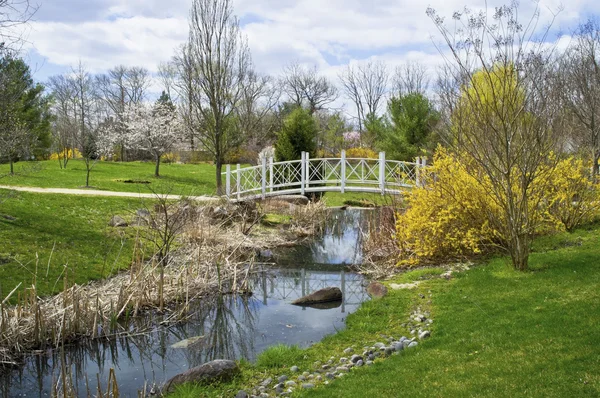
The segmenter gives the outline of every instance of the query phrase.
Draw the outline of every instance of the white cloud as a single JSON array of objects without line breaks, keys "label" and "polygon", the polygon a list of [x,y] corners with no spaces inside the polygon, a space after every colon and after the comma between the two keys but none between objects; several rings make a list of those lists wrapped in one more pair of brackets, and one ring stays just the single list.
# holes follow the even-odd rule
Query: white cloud
[{"label": "white cloud", "polygon": [[[428,3],[409,0],[234,0],[235,11],[245,23],[243,30],[247,35],[257,69],[264,73],[279,74],[285,65],[295,61],[308,65],[316,65],[323,74],[336,80],[341,68],[349,63],[376,58],[387,62],[391,70],[407,60],[419,61],[432,69],[441,63],[441,57],[432,42],[432,36],[439,38],[436,28],[425,12]],[[191,0],[171,0],[167,6],[164,0],[88,0],[86,11],[76,11],[82,0],[55,0],[44,3],[37,22],[32,24],[32,31],[29,38],[38,54],[46,58],[53,71],[58,67],[67,68],[81,60],[93,72],[102,72],[116,65],[141,65],[155,72],[159,62],[169,59],[177,46],[185,41],[188,31],[187,18]],[[600,11],[600,2],[593,0],[571,0],[559,14],[554,25],[568,33],[575,22],[592,12]],[[465,0],[431,0],[431,5],[450,22],[454,11],[464,9]],[[540,7],[540,28],[549,23],[561,4],[561,0],[542,0]],[[523,16],[530,15],[536,3],[524,1],[520,4]],[[507,0],[487,0],[490,8],[507,2]],[[468,0],[474,9],[483,5],[482,1]],[[65,10],[72,10],[67,18]]]}]

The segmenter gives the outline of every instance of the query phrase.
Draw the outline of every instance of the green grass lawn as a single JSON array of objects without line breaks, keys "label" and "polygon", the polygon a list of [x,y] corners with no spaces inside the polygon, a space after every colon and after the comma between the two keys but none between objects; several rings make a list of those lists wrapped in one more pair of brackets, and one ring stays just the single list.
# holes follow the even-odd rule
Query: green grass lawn
[{"label": "green grass lawn", "polygon": [[[125,218],[130,217],[142,204],[139,199],[103,198],[46,194],[34,194],[12,191],[14,196],[0,203],[0,297],[5,297],[17,284],[22,283],[21,289],[32,286],[37,267],[37,286],[39,294],[46,295],[58,292],[63,289],[62,278],[66,264],[69,269],[69,279],[81,283],[101,278],[126,267],[131,263],[134,237],[132,229],[116,229],[107,225],[112,215],[119,214]],[[0,190],[0,196],[6,195],[9,191]]]},{"label": "green grass lawn", "polygon": [[[310,370],[315,360],[327,360],[332,354],[339,358],[344,348],[353,345],[357,350],[382,339],[381,334],[396,336],[408,335],[401,325],[416,306],[428,308],[433,316],[432,336],[417,347],[385,360],[377,360],[373,366],[353,370],[348,376],[312,390],[296,391],[294,396],[321,397],[363,397],[373,394],[382,397],[599,397],[600,391],[600,226],[538,239],[530,260],[531,271],[517,272],[510,269],[507,258],[498,258],[459,274],[449,280],[437,278],[424,281],[416,291],[393,291],[384,299],[365,303],[358,311],[348,317],[346,329],[306,350],[288,349],[277,347],[264,355],[257,365],[242,363],[243,373],[231,384],[200,388],[188,386],[181,388],[174,396],[180,397],[215,396],[233,396],[240,389],[249,385],[256,385],[266,377],[289,373],[289,366],[297,365],[303,370]],[[404,282],[438,274],[439,270],[416,270],[398,277],[391,282]]]},{"label": "green grass lawn", "polygon": [[[154,162],[98,162],[92,171],[90,177],[90,185],[96,189],[118,192],[132,192],[149,193],[153,190],[160,192],[170,191],[170,193],[190,196],[197,195],[216,195],[216,185],[215,166],[208,164],[161,164],[161,178],[154,178]],[[58,161],[44,161],[32,163],[20,162],[15,164],[15,176],[7,175],[10,167],[6,164],[0,165],[0,185],[52,188],[82,188],[85,184],[86,169],[83,160],[70,160],[67,169],[60,169]],[[344,194],[329,192],[323,196],[328,206],[342,206],[349,200],[357,201],[364,200],[380,205],[390,204],[394,198],[388,195],[349,192]],[[128,179],[139,183],[125,183]],[[140,181],[149,182],[144,184]]]},{"label": "green grass lawn", "polygon": [[[161,178],[154,178],[154,162],[98,162],[90,173],[90,185],[96,189],[120,192],[133,192],[150,193],[152,189],[162,192],[171,188],[173,194],[194,195],[213,195],[216,191],[216,184],[215,167],[208,164],[161,164]],[[10,169],[7,164],[0,165],[0,176],[5,175],[0,180],[0,185],[41,187],[50,188],[80,188],[85,185],[86,171],[85,163],[81,160],[70,160],[66,169],[60,169],[58,161],[43,161],[34,163],[20,162],[15,164],[15,176],[7,175]],[[137,183],[125,183],[126,180],[150,182],[149,184]]]}]

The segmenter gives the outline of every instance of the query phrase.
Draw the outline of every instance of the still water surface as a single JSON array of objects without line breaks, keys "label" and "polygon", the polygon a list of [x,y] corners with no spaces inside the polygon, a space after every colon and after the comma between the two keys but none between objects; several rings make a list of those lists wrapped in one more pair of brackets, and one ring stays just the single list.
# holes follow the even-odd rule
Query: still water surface
[{"label": "still water surface", "polygon": [[[255,360],[257,355],[270,346],[280,343],[305,347],[344,327],[346,316],[357,309],[368,297],[365,291],[365,282],[361,276],[348,271],[347,266],[361,262],[359,225],[364,227],[374,213],[370,211],[349,210],[332,212],[322,237],[307,245],[275,251],[275,266],[260,269],[251,280],[253,295],[249,297],[227,296],[201,300],[194,305],[190,319],[184,323],[168,327],[160,325],[160,319],[146,317],[138,321],[148,332],[106,341],[90,341],[65,347],[64,364],[80,397],[88,397],[86,382],[95,396],[99,379],[103,389],[107,387],[109,369],[115,369],[121,397],[135,397],[144,386],[160,385],[170,378],[190,368],[215,359],[240,359]],[[63,355],[57,350],[30,357],[22,368],[0,375],[0,397],[49,397],[63,366]],[[344,301],[317,308],[292,306],[290,302],[304,295],[327,286],[335,286],[343,289]]]}]

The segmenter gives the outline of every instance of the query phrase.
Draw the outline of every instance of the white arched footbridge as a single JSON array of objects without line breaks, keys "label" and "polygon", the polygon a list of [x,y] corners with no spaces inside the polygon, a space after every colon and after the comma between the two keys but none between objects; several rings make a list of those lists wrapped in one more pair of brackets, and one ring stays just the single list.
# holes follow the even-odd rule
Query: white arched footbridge
[{"label": "white arched footbridge", "polygon": [[275,162],[271,159],[262,158],[262,165],[242,168],[239,164],[233,169],[230,164],[226,166],[226,170],[223,174],[226,179],[226,197],[230,200],[238,201],[292,194],[302,194],[321,192],[364,192],[386,194],[400,194],[403,190],[420,185],[422,180],[422,170],[426,165],[426,158],[417,158],[416,162],[405,162],[390,160],[386,160],[385,153],[381,152],[378,159],[356,158],[347,158],[343,150],[340,158],[320,158],[310,159],[308,153],[303,152],[301,160]]}]

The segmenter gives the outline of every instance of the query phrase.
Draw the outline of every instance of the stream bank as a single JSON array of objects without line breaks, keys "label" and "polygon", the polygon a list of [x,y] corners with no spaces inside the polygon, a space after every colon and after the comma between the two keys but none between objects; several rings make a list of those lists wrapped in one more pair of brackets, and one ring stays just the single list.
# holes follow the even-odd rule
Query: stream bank
[{"label": "stream bank", "polygon": [[[263,268],[252,270],[246,282],[252,295],[211,296],[189,302],[188,316],[175,324],[158,314],[130,319],[120,337],[91,340],[66,345],[64,350],[45,350],[27,359],[25,366],[5,374],[0,380],[3,396],[41,396],[52,395],[54,386],[66,369],[68,383],[75,396],[87,396],[87,388],[95,390],[96,379],[100,379],[100,387],[105,390],[110,370],[114,368],[121,395],[135,397],[140,389],[148,391],[164,382],[170,377],[186,369],[216,358],[239,359],[253,361],[262,351],[275,344],[297,345],[306,348],[326,336],[344,328],[346,316],[357,309],[367,298],[364,279],[347,267],[360,261],[359,241],[361,236],[357,227],[368,220],[359,210],[332,213],[325,225],[322,237],[307,245],[273,249]],[[288,303],[305,294],[326,286],[337,286],[344,292],[344,300],[328,308],[293,307]]]}]

